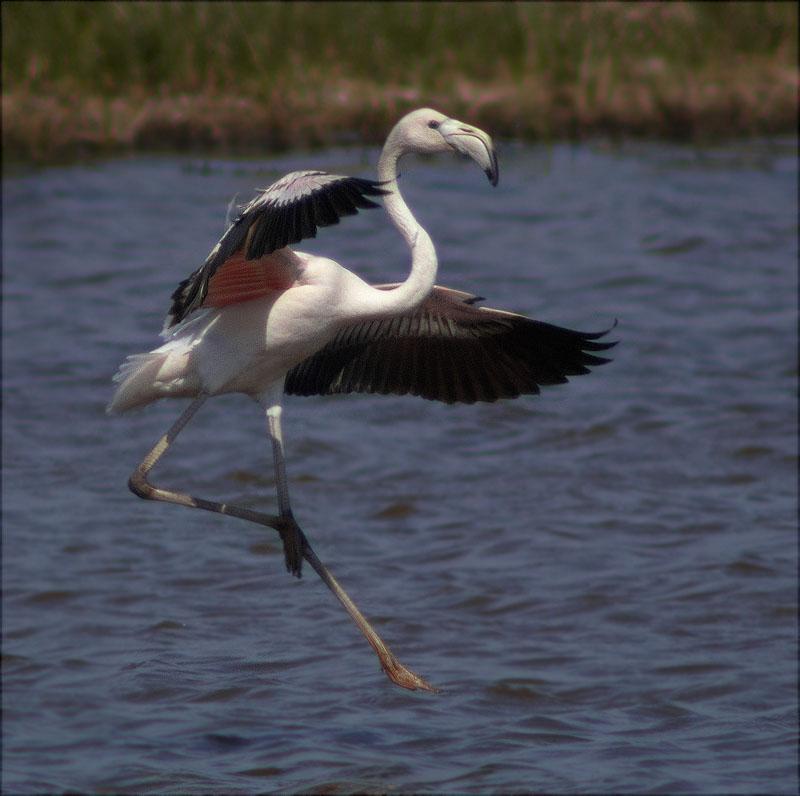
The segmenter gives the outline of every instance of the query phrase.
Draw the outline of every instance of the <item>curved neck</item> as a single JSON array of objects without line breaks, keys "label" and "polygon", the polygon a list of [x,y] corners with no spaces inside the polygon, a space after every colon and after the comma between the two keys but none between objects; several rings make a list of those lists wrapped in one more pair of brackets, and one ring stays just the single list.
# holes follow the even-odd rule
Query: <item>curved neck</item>
[{"label": "curved neck", "polygon": [[435,248],[429,235],[418,223],[400,194],[397,182],[397,163],[405,151],[398,139],[396,127],[390,134],[384,147],[378,165],[378,179],[387,184],[383,187],[391,192],[383,197],[386,209],[391,219],[411,249],[411,270],[407,279],[396,288],[386,291],[380,291],[386,311],[402,312],[414,308],[429,295],[434,285],[438,264]]}]

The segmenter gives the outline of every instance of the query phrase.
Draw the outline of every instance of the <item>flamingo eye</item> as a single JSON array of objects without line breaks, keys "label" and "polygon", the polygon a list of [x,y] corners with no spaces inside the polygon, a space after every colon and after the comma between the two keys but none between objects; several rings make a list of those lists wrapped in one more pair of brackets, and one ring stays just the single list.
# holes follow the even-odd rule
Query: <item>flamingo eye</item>
[{"label": "flamingo eye", "polygon": [[432,129],[437,129],[439,126],[440,124],[441,123],[435,120],[432,120],[428,122],[428,127]]}]

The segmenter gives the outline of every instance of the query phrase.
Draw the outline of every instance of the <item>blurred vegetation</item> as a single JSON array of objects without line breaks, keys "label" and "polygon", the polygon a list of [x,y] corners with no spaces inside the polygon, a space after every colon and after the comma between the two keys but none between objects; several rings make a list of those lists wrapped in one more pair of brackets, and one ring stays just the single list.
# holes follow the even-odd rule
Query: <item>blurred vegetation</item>
[{"label": "blurred vegetation", "polygon": [[44,162],[81,155],[128,150],[155,149],[251,152],[354,141],[379,142],[402,111],[425,104],[490,129],[494,135],[527,138],[620,135],[708,138],[795,132],[797,121],[798,60],[798,6],[796,2],[389,2],[25,2],[6,0],[2,3],[3,142],[6,159]]}]

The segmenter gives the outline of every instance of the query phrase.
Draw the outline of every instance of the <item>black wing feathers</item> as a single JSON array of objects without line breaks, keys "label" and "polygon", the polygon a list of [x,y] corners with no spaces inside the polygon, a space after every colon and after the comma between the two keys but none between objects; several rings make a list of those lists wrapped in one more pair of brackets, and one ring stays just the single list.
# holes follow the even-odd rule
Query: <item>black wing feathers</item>
[{"label": "black wing feathers", "polygon": [[[479,299],[466,294],[435,287],[433,301],[427,300],[417,310],[391,319],[366,321],[345,328],[325,347],[299,364],[286,375],[285,390],[289,394],[306,395],[357,392],[385,394],[410,394],[451,403],[491,402],[501,398],[514,398],[522,394],[537,394],[540,386],[563,383],[571,376],[589,373],[589,368],[610,361],[591,352],[605,351],[616,343],[596,342],[605,333],[582,333],[510,313],[472,306]],[[448,306],[459,310],[452,313],[447,312]]]},{"label": "black wing feathers", "polygon": [[243,207],[207,259],[204,265],[180,283],[172,295],[172,304],[168,317],[168,328],[175,325],[201,306],[207,294],[209,282],[218,268],[234,254],[243,249],[247,260],[257,260],[285,246],[316,236],[317,228],[337,224],[341,217],[356,214],[358,210],[380,207],[367,196],[380,196],[389,193],[376,181],[353,177],[341,177],[317,171],[290,173],[263,191]]}]

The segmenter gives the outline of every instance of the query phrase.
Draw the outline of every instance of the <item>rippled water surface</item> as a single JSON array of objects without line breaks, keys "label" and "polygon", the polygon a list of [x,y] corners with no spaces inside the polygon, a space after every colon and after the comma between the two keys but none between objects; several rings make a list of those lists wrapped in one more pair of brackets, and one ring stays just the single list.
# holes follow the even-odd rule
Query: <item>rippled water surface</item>
[{"label": "rippled water surface", "polygon": [[[128,474],[186,403],[165,402],[117,419],[104,416],[114,371],[126,354],[154,348],[173,287],[200,264],[221,233],[228,201],[299,167],[373,176],[378,152],[341,150],[250,162],[193,159],[138,159],[9,175],[3,183],[3,791],[286,792],[411,791],[462,792],[550,791],[795,792],[797,785],[796,291],[797,187],[795,141],[761,142],[704,150],[661,145],[524,147],[500,145],[501,181],[494,191],[472,164],[446,159],[404,163],[402,189],[439,247],[440,283],[485,295],[488,304],[583,330],[602,330],[618,319],[613,363],[533,397],[489,405],[444,406],[409,397],[288,398],[285,415],[288,465],[296,514],[314,546],[404,663],[443,689],[439,696],[391,686],[358,630],[308,567],[301,582],[288,577],[275,533],[234,519],[136,499],[125,487]],[[258,407],[242,395],[209,400],[153,479],[266,511],[275,508],[270,449]],[[403,243],[381,209],[350,218],[299,248],[332,256],[374,282],[397,281],[408,271]]]}]

